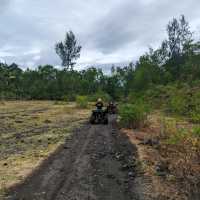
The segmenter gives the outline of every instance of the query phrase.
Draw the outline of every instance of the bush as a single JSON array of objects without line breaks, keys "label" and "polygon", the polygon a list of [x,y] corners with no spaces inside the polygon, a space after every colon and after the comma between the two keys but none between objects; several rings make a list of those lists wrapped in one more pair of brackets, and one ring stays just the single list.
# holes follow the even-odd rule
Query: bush
[{"label": "bush", "polygon": [[68,102],[69,100],[69,99],[68,95],[63,95],[61,99],[65,102]]},{"label": "bush", "polygon": [[192,131],[192,135],[196,137],[200,138],[200,126],[196,127],[194,127]]},{"label": "bush", "polygon": [[169,137],[166,142],[168,143],[166,144],[175,145],[182,142],[187,136],[187,131],[184,129],[177,129],[175,133],[174,134],[170,134]]},{"label": "bush", "polygon": [[119,120],[120,124],[122,127],[131,128],[138,128],[142,126],[144,126],[145,122],[146,122],[147,116],[150,110],[148,106],[146,104],[142,103],[137,103],[133,104],[126,104],[120,107],[119,110]]},{"label": "bush", "polygon": [[74,102],[76,99],[76,95],[72,93],[73,94],[67,94],[62,96],[61,98],[63,101],[70,102]]},{"label": "bush", "polygon": [[139,92],[130,92],[130,94],[129,94],[127,99],[128,101],[128,103],[133,104],[135,104],[137,102],[143,101],[143,94]]},{"label": "bush", "polygon": [[182,114],[186,114],[187,110],[186,112],[187,107],[186,98],[183,96],[176,94],[178,95],[173,96],[170,100],[168,104],[168,111],[173,112],[171,113]]},{"label": "bush", "polygon": [[87,96],[77,96],[76,99],[76,103],[77,107],[82,108],[87,108],[88,104],[88,100]]},{"label": "bush", "polygon": [[193,123],[200,123],[200,113],[197,113],[193,111],[193,112],[190,113],[190,121]]}]

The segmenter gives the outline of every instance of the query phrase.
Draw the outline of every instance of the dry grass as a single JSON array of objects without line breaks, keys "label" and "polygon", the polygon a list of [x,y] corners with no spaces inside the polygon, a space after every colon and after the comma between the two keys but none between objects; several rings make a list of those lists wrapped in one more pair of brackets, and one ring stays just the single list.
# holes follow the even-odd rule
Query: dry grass
[{"label": "dry grass", "polygon": [[[150,193],[156,198],[159,199],[161,194],[165,197],[169,199],[183,200],[188,199],[193,199],[192,195],[195,194],[198,196],[200,191],[199,189],[200,179],[200,139],[199,135],[194,134],[195,127],[198,126],[187,122],[183,119],[173,118],[174,117],[164,116],[161,112],[156,112],[149,117],[149,126],[138,131],[124,130],[124,131],[129,137],[132,142],[137,146],[138,150],[139,159],[142,164],[141,166],[145,173],[145,176],[150,177],[152,186]],[[168,168],[167,176],[164,178],[157,175],[155,170],[158,163],[161,163]],[[148,139],[159,141],[159,145],[140,145],[141,142]]]},{"label": "dry grass", "polygon": [[72,129],[80,125],[83,121],[87,119],[89,115],[89,110],[81,110],[76,108],[75,104],[71,104],[57,103],[49,101],[11,101],[0,104],[0,186],[1,194],[7,188],[23,180],[27,175],[31,173],[33,169],[41,163],[49,154],[53,152],[64,142],[65,138],[70,136]]}]

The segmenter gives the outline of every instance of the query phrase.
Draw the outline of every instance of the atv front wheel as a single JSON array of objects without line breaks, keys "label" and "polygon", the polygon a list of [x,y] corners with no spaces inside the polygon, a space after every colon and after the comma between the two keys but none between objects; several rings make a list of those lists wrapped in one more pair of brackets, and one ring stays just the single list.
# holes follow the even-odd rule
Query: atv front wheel
[{"label": "atv front wheel", "polygon": [[103,122],[103,124],[107,125],[108,123],[108,118],[105,118]]},{"label": "atv front wheel", "polygon": [[90,122],[91,124],[95,124],[95,117],[93,116],[90,117]]}]

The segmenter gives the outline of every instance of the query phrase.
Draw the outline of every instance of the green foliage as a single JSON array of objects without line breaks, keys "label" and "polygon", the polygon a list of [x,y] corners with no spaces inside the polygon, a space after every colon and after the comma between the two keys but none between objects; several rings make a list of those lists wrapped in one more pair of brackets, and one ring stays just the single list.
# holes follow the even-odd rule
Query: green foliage
[{"label": "green foliage", "polygon": [[163,139],[165,140],[165,144],[174,145],[180,145],[181,148],[181,145],[191,143],[194,147],[198,142],[198,140],[200,136],[200,128],[199,126],[195,126],[192,128],[182,125],[180,127],[180,121],[177,121],[173,118],[164,118],[164,120],[162,122],[162,128],[163,126],[162,132],[161,134]]},{"label": "green foliage", "polygon": [[76,99],[76,103],[77,107],[82,108],[87,108],[88,104],[88,100],[87,96],[77,96]]},{"label": "green foliage", "polygon": [[64,102],[68,102],[69,100],[69,99],[68,95],[64,95],[63,94],[62,99]]},{"label": "green foliage", "polygon": [[80,57],[81,46],[79,46],[77,45],[77,41],[73,32],[71,31],[70,31],[66,33],[66,36],[64,42],[61,42],[57,43],[55,48],[56,52],[61,59],[62,61],[62,66],[66,67],[68,70],[70,67],[72,71],[75,63],[74,61]]},{"label": "green foliage", "polygon": [[169,137],[166,141],[167,144],[175,145],[179,143],[184,140],[187,136],[187,131],[184,129],[177,129],[172,135],[171,133]]},{"label": "green foliage", "polygon": [[200,138],[200,126],[196,126],[198,127],[194,127],[192,131],[193,136],[198,137]]},{"label": "green foliage", "polygon": [[194,123],[200,123],[200,113],[197,113],[194,111],[190,113],[190,121]]},{"label": "green foliage", "polygon": [[185,114],[187,111],[187,103],[185,97],[182,95],[175,94],[177,95],[173,95],[170,99],[168,105],[168,111],[169,111],[176,114]]},{"label": "green foliage", "polygon": [[130,104],[133,104],[137,102],[140,102],[144,100],[143,97],[144,94],[141,92],[130,92],[127,99]]},{"label": "green foliage", "polygon": [[136,103],[134,104],[126,104],[121,106],[119,110],[119,114],[120,118],[119,118],[121,126],[129,128],[138,128],[144,125],[147,118],[147,116],[150,110],[148,106],[146,104],[142,103]]}]

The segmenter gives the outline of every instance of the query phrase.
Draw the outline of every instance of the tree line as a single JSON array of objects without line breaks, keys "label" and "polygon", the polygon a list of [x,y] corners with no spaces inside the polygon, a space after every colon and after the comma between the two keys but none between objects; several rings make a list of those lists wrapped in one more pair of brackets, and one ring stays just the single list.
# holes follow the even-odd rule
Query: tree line
[{"label": "tree line", "polygon": [[156,85],[165,85],[177,83],[186,83],[190,85],[198,84],[200,79],[200,41],[195,41],[189,25],[184,16],[182,15],[179,19],[173,18],[168,24],[166,28],[167,34],[167,38],[161,43],[160,47],[156,49],[150,48],[148,52],[141,56],[135,64],[131,63],[127,66],[121,67],[112,66],[110,75],[104,74],[101,69],[93,67],[80,71],[74,70],[75,60],[79,58],[81,49],[81,46],[78,45],[74,35],[72,32],[68,32],[64,42],[60,42],[56,44],[56,52],[60,57],[62,61],[63,69],[57,69],[50,65],[39,66],[35,69],[27,69],[23,71],[16,63],[9,65],[2,63],[0,65],[0,97],[3,99],[44,99],[57,100],[66,99],[73,100],[76,95],[84,95],[105,94],[116,100],[125,99],[132,93],[140,93],[152,88]]}]

